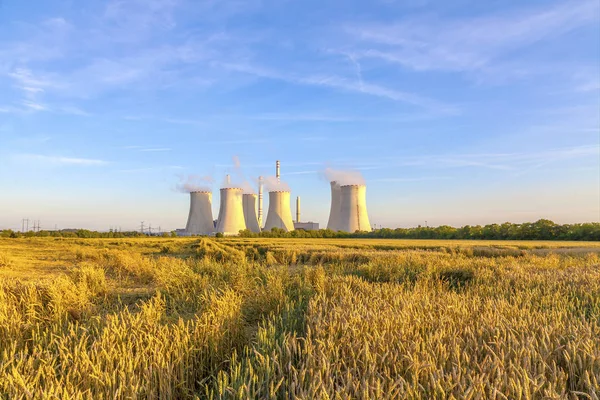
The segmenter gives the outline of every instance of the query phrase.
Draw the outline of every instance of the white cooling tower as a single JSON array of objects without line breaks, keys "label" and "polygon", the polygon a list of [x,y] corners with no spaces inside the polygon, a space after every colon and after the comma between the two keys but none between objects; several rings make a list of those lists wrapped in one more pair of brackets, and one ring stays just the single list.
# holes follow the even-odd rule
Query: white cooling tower
[{"label": "white cooling tower", "polygon": [[243,192],[241,188],[222,188],[220,191],[220,208],[216,231],[225,235],[238,235],[240,230],[246,229],[246,226],[243,209]]},{"label": "white cooling tower", "polygon": [[327,226],[327,229],[334,231],[340,230],[339,226],[341,207],[341,189],[339,185],[336,181],[331,181],[331,205],[329,218]]},{"label": "white cooling tower", "polygon": [[208,235],[213,233],[214,229],[212,211],[212,193],[207,191],[194,191],[190,193],[190,209],[188,219],[186,226],[186,233],[190,235]]},{"label": "white cooling tower", "polygon": [[243,210],[245,219],[246,229],[250,230],[251,232],[258,233],[260,232],[260,229],[256,212],[256,208],[257,194],[243,194]]},{"label": "white cooling tower", "polygon": [[290,231],[294,230],[294,226],[292,218],[290,200],[290,192],[286,191],[271,191],[269,194],[269,206],[266,223],[264,229],[265,230],[270,230],[275,227]]},{"label": "white cooling tower", "polygon": [[338,226],[338,230],[352,233],[356,231],[371,231],[371,227],[367,212],[366,201],[366,185],[343,185],[341,189],[340,214],[340,218]]}]

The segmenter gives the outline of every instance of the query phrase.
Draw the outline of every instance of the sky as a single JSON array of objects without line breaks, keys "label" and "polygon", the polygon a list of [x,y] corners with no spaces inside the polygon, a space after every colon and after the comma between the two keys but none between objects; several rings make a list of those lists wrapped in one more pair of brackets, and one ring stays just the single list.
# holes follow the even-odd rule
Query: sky
[{"label": "sky", "polygon": [[274,175],[275,160],[281,160],[282,178],[302,200],[302,219],[327,224],[330,194],[325,168],[360,172],[366,183],[370,222],[378,227],[438,226],[533,221],[544,217],[560,223],[600,221],[600,3],[596,0],[404,0],[300,0],[197,1],[193,0],[48,0],[31,7],[24,1],[0,0],[0,229],[21,229],[23,218],[39,221],[41,228],[139,229],[141,222],[164,231],[185,227],[190,197],[177,189],[190,182],[210,187],[215,192],[213,214],[218,215],[219,189],[227,173],[234,182],[254,186],[257,175]]}]

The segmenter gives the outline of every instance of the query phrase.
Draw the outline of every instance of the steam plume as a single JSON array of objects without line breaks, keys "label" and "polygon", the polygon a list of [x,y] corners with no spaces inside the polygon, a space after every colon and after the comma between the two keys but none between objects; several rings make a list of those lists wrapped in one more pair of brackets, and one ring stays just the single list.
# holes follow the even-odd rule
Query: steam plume
[{"label": "steam plume", "polygon": [[233,168],[234,168],[232,177],[230,175],[231,181],[227,183],[227,178],[225,176],[222,184],[222,188],[243,188],[244,193],[251,194],[255,194],[256,191],[250,182],[246,178],[242,170],[240,158],[236,155],[232,156]]},{"label": "steam plume", "polygon": [[204,176],[196,175],[187,175],[189,176],[179,175],[180,182],[174,186],[175,191],[183,193],[188,193],[196,191],[211,191],[211,186],[214,182],[214,179],[208,175]]},{"label": "steam plume", "polygon": [[323,174],[328,181],[331,182],[335,181],[338,185],[342,186],[347,185],[365,185],[365,179],[359,171],[353,170],[337,170],[330,168],[326,168],[323,172]]},{"label": "steam plume", "polygon": [[286,191],[291,192],[291,190],[288,184],[283,181],[278,181],[276,177],[274,176],[268,176],[264,178],[264,183],[265,187],[268,192],[277,191]]}]

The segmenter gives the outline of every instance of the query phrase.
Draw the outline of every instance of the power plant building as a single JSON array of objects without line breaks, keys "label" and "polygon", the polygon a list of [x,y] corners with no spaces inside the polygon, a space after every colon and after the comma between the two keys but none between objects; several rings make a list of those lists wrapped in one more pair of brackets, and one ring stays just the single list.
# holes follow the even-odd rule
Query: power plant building
[{"label": "power plant building", "polygon": [[297,230],[303,230],[307,231],[314,230],[319,230],[319,223],[309,222],[301,222],[301,203],[299,195],[296,200],[296,219],[294,222],[294,229]]},{"label": "power plant building", "polygon": [[[254,233],[260,233],[263,220],[263,186],[265,181],[262,176],[258,178],[258,194],[244,194],[242,189],[238,187],[231,187],[231,177],[227,174],[225,187],[220,190],[220,207],[217,220],[213,220],[212,205],[212,192],[201,190],[190,191],[190,206],[188,218],[185,230],[177,230],[177,234],[188,235],[212,235],[219,233],[226,235],[238,235],[240,231],[247,229]],[[331,192],[331,203],[327,229],[352,233],[356,231],[370,231],[371,227],[366,206],[366,186],[361,184],[345,184],[344,180],[337,179],[330,182]],[[291,194],[287,185],[280,180],[280,162],[276,161],[276,183],[270,183],[269,202],[264,229],[268,231],[274,228],[282,229],[287,232],[295,230],[319,230],[319,223],[301,221],[300,196],[296,200],[296,217],[293,221],[290,200]]]},{"label": "power plant building", "polygon": [[315,230],[319,230],[319,223],[313,222],[294,222],[294,226],[295,230],[303,230],[308,231]]}]

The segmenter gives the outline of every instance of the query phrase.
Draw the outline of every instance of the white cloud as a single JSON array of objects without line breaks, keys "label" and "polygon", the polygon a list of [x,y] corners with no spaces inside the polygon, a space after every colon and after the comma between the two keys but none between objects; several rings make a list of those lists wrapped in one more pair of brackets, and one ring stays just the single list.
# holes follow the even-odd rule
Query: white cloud
[{"label": "white cloud", "polygon": [[286,172],[285,175],[309,175],[316,174],[320,173],[320,171],[314,170],[307,170],[305,171],[298,171]]},{"label": "white cloud", "polygon": [[222,63],[221,66],[230,70],[247,73],[253,75],[265,78],[284,81],[296,84],[327,87],[349,92],[361,93],[422,107],[432,112],[444,114],[455,114],[459,112],[457,107],[439,102],[435,100],[412,93],[405,92],[382,86],[365,82],[361,80],[357,81],[335,75],[296,75],[285,72],[245,63]]},{"label": "white cloud", "polygon": [[564,1],[540,8],[490,17],[476,17],[450,20],[430,17],[409,17],[392,24],[382,23],[348,25],[345,31],[355,40],[353,54],[365,58],[377,58],[416,70],[472,71],[483,70],[488,67],[497,67],[494,63],[511,52],[543,40],[560,35],[580,27],[597,22],[597,15],[600,10],[599,3],[595,0],[577,0],[575,1]]},{"label": "white cloud", "polygon": [[354,163],[353,167],[358,170],[381,170],[412,166],[434,168],[474,168],[487,169],[510,172],[516,174],[521,174],[525,171],[536,169],[544,165],[572,159],[580,159],[588,157],[598,157],[600,153],[600,145],[585,145],[552,149],[536,152],[492,153],[452,154],[444,154],[403,157],[399,162],[397,157],[391,159],[385,158],[370,162]]},{"label": "white cloud", "polygon": [[32,162],[49,165],[64,166],[100,166],[108,164],[108,162],[103,160],[98,159],[82,158],[67,157],[61,156],[52,156],[37,154],[20,154],[15,157],[19,160],[26,162]]},{"label": "white cloud", "polygon": [[170,151],[173,149],[169,148],[145,148],[138,150],[141,152],[165,152]]},{"label": "white cloud", "polygon": [[376,178],[371,181],[384,182],[394,183],[401,182],[416,182],[436,180],[443,180],[452,179],[451,177],[445,176],[429,176],[427,177],[414,177],[406,178],[408,177],[401,178],[403,177],[387,178]]},{"label": "white cloud", "polygon": [[44,111],[48,110],[48,107],[46,105],[32,101],[23,101],[22,104],[24,106],[28,109],[36,111]]},{"label": "white cloud", "polygon": [[140,168],[124,169],[119,170],[119,172],[130,173],[156,172],[164,171],[169,170],[180,170],[185,168],[182,166],[174,165],[170,165],[168,166],[144,167]]}]

